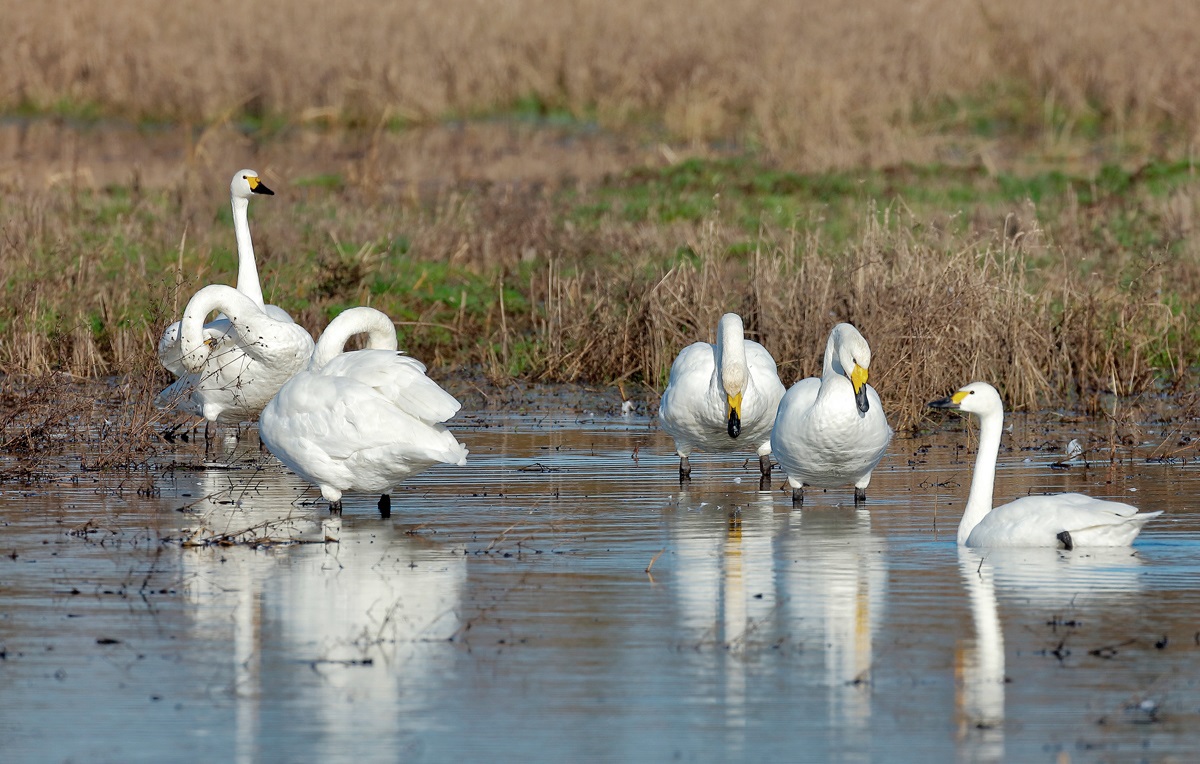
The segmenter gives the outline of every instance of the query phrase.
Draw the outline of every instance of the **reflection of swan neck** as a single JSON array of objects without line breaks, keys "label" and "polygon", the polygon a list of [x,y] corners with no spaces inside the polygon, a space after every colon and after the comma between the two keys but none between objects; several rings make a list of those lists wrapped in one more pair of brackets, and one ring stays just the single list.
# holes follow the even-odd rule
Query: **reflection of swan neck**
[{"label": "reflection of swan neck", "polygon": [[239,263],[236,289],[252,300],[261,308],[265,304],[256,263],[248,221],[248,199],[237,196],[231,196],[231,202],[238,253]]},{"label": "reflection of swan neck", "polygon": [[992,509],[994,483],[996,466],[1003,424],[1003,410],[979,413],[980,430],[976,461],[967,503],[959,526],[957,538],[958,544],[963,545],[974,528]]},{"label": "reflection of swan neck", "polygon": [[738,315],[730,313],[723,316],[719,323],[716,347],[717,365],[721,386],[727,394],[737,394],[743,392],[749,376],[745,347],[743,323]]},{"label": "reflection of swan neck", "polygon": [[367,347],[371,349],[396,350],[398,346],[394,324],[386,314],[371,308],[359,307],[349,309],[338,315],[321,334],[313,354],[310,369],[320,369],[335,357],[343,352],[346,342],[353,336],[364,333],[368,335]]}]

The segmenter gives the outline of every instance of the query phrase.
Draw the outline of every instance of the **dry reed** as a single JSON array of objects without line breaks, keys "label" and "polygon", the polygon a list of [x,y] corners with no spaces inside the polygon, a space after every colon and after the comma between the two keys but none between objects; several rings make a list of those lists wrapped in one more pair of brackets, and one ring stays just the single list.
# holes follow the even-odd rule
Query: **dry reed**
[{"label": "dry reed", "polygon": [[[633,0],[557,2],[544,0],[377,3],[368,0],[177,4],[122,0],[101,4],[76,0],[7,4],[0,11],[7,49],[0,61],[0,109],[71,110],[137,118],[182,120],[205,124],[242,116],[374,126],[394,120],[415,123],[507,110],[522,102],[623,128],[651,123],[686,141],[750,140],[803,169],[924,162],[963,148],[961,140],[982,119],[1053,152],[1101,126],[1115,145],[1157,151],[1164,135],[1183,148],[1200,134],[1200,62],[1184,53],[1200,44],[1200,6],[1186,0],[1156,0],[1135,4],[1107,0],[1015,1],[1000,5],[939,0],[915,4],[881,1],[797,3],[784,0],[637,2]],[[986,137],[966,147],[988,159],[996,150]]]}]

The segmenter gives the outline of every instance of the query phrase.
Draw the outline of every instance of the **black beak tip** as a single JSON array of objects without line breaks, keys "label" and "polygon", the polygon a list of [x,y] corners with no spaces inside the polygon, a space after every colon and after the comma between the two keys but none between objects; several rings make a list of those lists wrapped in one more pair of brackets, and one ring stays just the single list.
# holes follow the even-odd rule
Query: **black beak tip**
[{"label": "black beak tip", "polygon": [[948,409],[953,408],[953,401],[949,398],[943,398],[932,401],[927,404],[927,407],[937,409]]},{"label": "black beak tip", "polygon": [[860,413],[866,414],[869,410],[869,400],[867,396],[867,389],[865,384],[860,391],[855,396],[857,407]]},{"label": "black beak tip", "polygon": [[264,184],[260,182],[252,191],[257,194],[270,195],[274,195],[274,192],[268,187]]},{"label": "black beak tip", "polygon": [[740,419],[735,412],[731,412],[728,421],[728,433],[730,437],[735,439],[739,437],[741,430],[741,424]]}]

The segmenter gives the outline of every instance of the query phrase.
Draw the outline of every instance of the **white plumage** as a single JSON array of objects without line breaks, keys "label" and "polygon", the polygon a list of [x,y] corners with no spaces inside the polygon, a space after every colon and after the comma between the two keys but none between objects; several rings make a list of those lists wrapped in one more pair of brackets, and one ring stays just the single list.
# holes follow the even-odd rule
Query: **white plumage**
[{"label": "white plumage", "polygon": [[719,320],[716,344],[697,342],[683,349],[672,365],[668,385],[661,398],[659,418],[663,428],[674,440],[680,460],[680,480],[690,478],[689,456],[694,450],[713,451],[756,450],[760,458],[761,484],[769,484],[771,444],[770,435],[779,401],[784,392],[774,359],[761,344],[745,339],[742,319],[737,314],[727,313]]},{"label": "white plumage", "polygon": [[[209,285],[198,291],[189,302],[179,326],[179,337],[175,360],[183,374],[178,380],[159,394],[157,401],[203,417],[210,422],[236,422],[255,417],[288,379],[308,363],[315,344],[308,332],[293,322],[274,319],[249,297],[234,288],[222,285]],[[205,325],[203,320],[214,311],[222,312],[223,318]]]},{"label": "white plumage", "polygon": [[[236,288],[253,301],[273,319],[283,321],[293,320],[283,309],[273,305],[265,305],[249,228],[247,211],[249,198],[253,195],[274,195],[273,191],[264,184],[255,170],[243,169],[234,174],[230,184],[230,196],[239,261],[239,267]],[[160,339],[157,350],[160,361],[165,368],[178,378],[188,373],[180,361],[180,322],[176,321],[165,329]],[[222,335],[228,330],[228,323],[219,318],[204,327]]]},{"label": "white plumage", "polygon": [[[319,339],[307,368],[290,379],[261,413],[259,429],[262,442],[282,462],[307,481],[317,486],[334,511],[340,509],[343,492],[382,493],[381,508],[388,506],[387,494],[403,479],[438,463],[464,465],[468,452],[442,424],[457,412],[461,404],[426,376],[424,364],[398,351],[394,326],[386,315],[372,308],[351,308],[334,319]],[[368,334],[368,349],[343,353],[347,339],[362,332]]]},{"label": "white plumage", "polygon": [[957,542],[968,547],[1101,547],[1124,546],[1131,544],[1146,522],[1162,512],[1139,513],[1136,507],[1124,503],[1093,498],[1079,493],[1027,496],[998,507],[992,508],[995,471],[1003,424],[1003,404],[996,389],[985,382],[976,382],[963,387],[950,397],[931,402],[930,407],[957,410],[976,414],[980,421],[980,437],[975,467],[967,503],[958,529]]},{"label": "white plumage", "polygon": [[873,470],[885,454],[893,434],[876,391],[867,383],[871,352],[865,338],[851,324],[841,323],[834,327],[829,337],[824,357],[822,376],[802,379],[789,388],[780,403],[771,439],[772,453],[787,474],[795,504],[803,501],[803,486],[831,488],[852,484],[855,488],[855,503],[864,501]]}]

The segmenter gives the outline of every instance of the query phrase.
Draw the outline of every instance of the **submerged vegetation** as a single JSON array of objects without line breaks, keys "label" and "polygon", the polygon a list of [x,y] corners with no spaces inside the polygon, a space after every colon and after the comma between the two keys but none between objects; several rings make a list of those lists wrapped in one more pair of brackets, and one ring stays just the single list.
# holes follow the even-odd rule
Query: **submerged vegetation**
[{"label": "submerged vegetation", "polygon": [[684,344],[709,336],[719,314],[735,309],[778,359],[785,382],[816,372],[829,328],[840,319],[855,322],[873,345],[872,379],[900,427],[920,421],[924,402],[975,378],[995,382],[1012,406],[1068,406],[1094,413],[1113,396],[1181,390],[1195,380],[1200,320],[1200,191],[1193,162],[1200,67],[1163,51],[1192,49],[1200,10],[1181,0],[1159,0],[1131,9],[1119,3],[1008,4],[1003,11],[941,0],[914,7],[874,0],[864,6],[695,3],[550,4],[529,0],[498,8],[457,0],[436,9],[306,2],[282,19],[273,6],[236,6],[242,25],[212,25],[225,6],[151,8],[145,0],[121,0],[108,6],[12,7],[0,13],[15,46],[1,63],[0,200],[0,369],[14,377],[59,373],[167,382],[152,353],[159,333],[199,285],[234,281],[236,257],[224,181],[238,165],[258,168],[279,195],[254,203],[250,221],[267,296],[315,333],[346,306],[370,304],[396,319],[402,345],[443,377],[470,368],[493,379],[638,384],[661,390],[671,360]]}]

